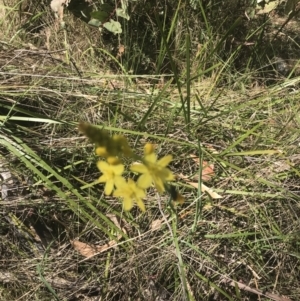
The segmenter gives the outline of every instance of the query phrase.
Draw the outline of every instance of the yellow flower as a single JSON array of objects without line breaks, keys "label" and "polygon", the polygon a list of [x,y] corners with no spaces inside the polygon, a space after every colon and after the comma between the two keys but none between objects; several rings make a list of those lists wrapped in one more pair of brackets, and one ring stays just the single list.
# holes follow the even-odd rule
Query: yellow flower
[{"label": "yellow flower", "polygon": [[107,157],[107,160],[108,164],[113,165],[117,165],[121,164],[121,162],[119,158],[117,157],[109,156],[111,157]]},{"label": "yellow flower", "polygon": [[110,195],[112,192],[115,186],[119,183],[125,181],[123,177],[121,176],[124,170],[124,166],[123,164],[119,164],[115,165],[114,164],[110,164],[104,161],[98,161],[97,164],[98,169],[104,174],[99,178],[98,182],[101,183],[106,183],[104,191],[106,195]]},{"label": "yellow flower", "polygon": [[154,153],[155,147],[155,145],[150,143],[146,143],[144,147],[144,154],[146,155],[150,155],[148,154]]},{"label": "yellow flower", "polygon": [[123,207],[125,211],[130,211],[134,204],[134,202],[136,202],[138,206],[143,212],[145,211],[145,207],[144,203],[142,199],[146,196],[145,191],[136,185],[136,184],[132,179],[128,179],[128,182],[124,181],[120,182],[117,183],[117,188],[114,192],[113,195],[116,197],[122,197],[123,199]]},{"label": "yellow flower", "polygon": [[98,147],[97,147],[95,151],[96,155],[104,157],[107,157],[109,155],[107,151],[106,147],[100,146]]},{"label": "yellow flower", "polygon": [[143,164],[135,164],[130,167],[131,171],[136,172],[142,174],[137,181],[137,185],[142,188],[146,189],[151,186],[152,182],[153,182],[157,190],[161,193],[165,191],[165,187],[164,184],[165,182],[174,180],[175,178],[172,172],[166,167],[172,160],[172,156],[168,155],[158,160],[153,148],[146,144],[145,149],[145,154]]}]

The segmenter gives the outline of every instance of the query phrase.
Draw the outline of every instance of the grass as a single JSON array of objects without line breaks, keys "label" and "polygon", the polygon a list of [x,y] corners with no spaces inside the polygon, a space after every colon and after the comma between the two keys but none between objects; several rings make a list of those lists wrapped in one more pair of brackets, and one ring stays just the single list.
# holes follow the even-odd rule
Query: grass
[{"label": "grass", "polygon": [[[237,71],[235,64],[243,56],[243,47],[237,47],[224,58],[220,49],[237,29],[235,22],[221,37],[217,36],[227,21],[216,29],[211,23],[204,7],[200,9],[205,28],[200,46],[195,46],[197,30],[185,31],[187,23],[197,25],[196,18],[189,19],[189,10],[177,3],[170,19],[147,19],[160,40],[160,50],[152,74],[141,74],[132,58],[144,65],[148,40],[143,37],[143,43],[120,59],[110,48],[117,41],[113,37],[108,44],[95,45],[90,29],[67,13],[70,31],[54,31],[48,12],[44,15],[51,28],[51,52],[41,49],[26,49],[25,44],[34,39],[30,32],[10,33],[17,25],[16,11],[8,9],[11,19],[9,31],[3,18],[0,60],[0,125],[1,199],[0,230],[1,238],[0,300],[113,300],[285,300],[299,300],[299,280],[299,126],[299,77],[282,78],[271,85],[263,85],[256,69],[251,69],[253,56],[246,62],[247,68]],[[142,214],[136,207],[129,213],[123,212],[120,200],[103,195],[103,187],[94,181],[99,177],[93,145],[78,132],[78,121],[88,121],[112,132],[124,134],[138,153],[142,153],[144,142],[155,142],[160,157],[171,153],[174,158],[170,167],[177,176],[176,186],[186,200],[182,206],[171,209],[169,195],[159,195],[152,189],[146,199],[147,212]],[[214,177],[209,181],[202,180],[204,161],[214,165]],[[222,197],[214,199],[200,188],[203,183]],[[135,36],[125,32],[127,45],[134,45]],[[31,18],[32,24],[43,17],[37,12]],[[63,52],[65,45],[74,45]],[[168,61],[170,68],[162,71]],[[190,155],[195,155],[200,161],[195,161]],[[245,34],[251,39],[253,31]],[[143,30],[134,34],[143,36]],[[172,43],[176,36],[176,48]],[[261,83],[254,88],[255,81]],[[42,33],[38,38],[43,42]]]}]

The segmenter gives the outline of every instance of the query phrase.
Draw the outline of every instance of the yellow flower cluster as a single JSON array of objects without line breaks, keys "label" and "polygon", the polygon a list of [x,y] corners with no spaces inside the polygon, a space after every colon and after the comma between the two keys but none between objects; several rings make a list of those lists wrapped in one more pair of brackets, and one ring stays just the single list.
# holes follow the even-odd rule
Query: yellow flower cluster
[{"label": "yellow flower cluster", "polygon": [[[172,156],[168,155],[160,159],[158,159],[155,153],[155,148],[153,144],[147,143],[144,148],[144,156],[141,158],[135,154],[129,146],[127,139],[121,135],[110,136],[105,130],[99,129],[87,123],[79,123],[79,129],[96,144],[96,155],[105,157],[107,161],[98,161],[97,166],[102,174],[97,181],[100,183],[105,183],[104,193],[107,195],[113,194],[113,196],[123,198],[123,208],[127,211],[131,210],[135,202],[141,210],[145,212],[145,205],[143,200],[146,196],[146,190],[153,184],[160,194],[167,190],[175,201],[182,203],[184,199],[174,188],[166,183],[175,180],[174,174],[166,167],[172,160]],[[124,163],[120,160],[125,157],[141,161],[141,163],[131,164],[130,171],[140,174],[137,182],[130,178],[127,181],[122,175],[125,169]]]}]

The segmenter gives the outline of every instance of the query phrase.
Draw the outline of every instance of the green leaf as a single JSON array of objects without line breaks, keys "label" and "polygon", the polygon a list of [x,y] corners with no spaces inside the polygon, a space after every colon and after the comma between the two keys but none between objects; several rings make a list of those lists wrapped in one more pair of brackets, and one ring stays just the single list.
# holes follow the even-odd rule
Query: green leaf
[{"label": "green leaf", "polygon": [[273,0],[275,1],[271,1],[267,3],[266,1],[263,6],[259,4],[257,5],[257,9],[259,9],[256,14],[266,14],[277,8],[280,3],[280,1],[278,0]]},{"label": "green leaf", "polygon": [[123,18],[127,20],[130,20],[130,18],[126,10],[125,9],[117,8],[116,11],[116,15]]},{"label": "green leaf", "polygon": [[122,32],[121,24],[117,21],[115,21],[111,19],[110,21],[103,24],[103,28],[104,27],[111,32],[115,34],[123,33]]},{"label": "green leaf", "polygon": [[96,27],[100,27],[102,24],[103,23],[96,19],[92,19],[87,23],[90,25]]},{"label": "green leaf", "polygon": [[107,4],[103,4],[101,5],[100,6],[100,10],[103,11],[104,11],[110,14],[114,9],[111,5]]},{"label": "green leaf", "polygon": [[109,14],[108,12],[104,11],[94,11],[91,13],[91,17],[94,19],[96,19],[103,23],[108,20]]}]

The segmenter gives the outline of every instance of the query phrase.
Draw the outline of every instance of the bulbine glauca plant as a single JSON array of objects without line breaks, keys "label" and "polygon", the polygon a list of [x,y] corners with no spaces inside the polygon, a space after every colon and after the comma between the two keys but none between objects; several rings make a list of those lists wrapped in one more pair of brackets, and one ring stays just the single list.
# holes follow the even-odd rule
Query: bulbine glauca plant
[{"label": "bulbine glauca plant", "polygon": [[[98,180],[99,183],[105,183],[104,192],[107,195],[111,195],[123,199],[123,207],[125,211],[131,210],[135,202],[142,211],[146,210],[144,202],[147,189],[153,185],[160,194],[165,192],[169,193],[174,202],[181,204],[185,201],[182,196],[169,182],[175,181],[175,176],[167,166],[172,160],[172,155],[167,155],[160,159],[157,158],[154,145],[147,142],[144,147],[144,157],[138,156],[130,146],[125,136],[121,135],[115,135],[111,136],[106,130],[98,128],[90,124],[81,122],[78,129],[89,138],[95,145],[95,154],[106,159],[97,161],[97,167],[102,173]],[[131,178],[126,179],[122,176],[125,170],[125,165],[122,160],[126,158],[139,163],[134,163],[128,168],[132,173],[140,174],[136,182]]]}]

